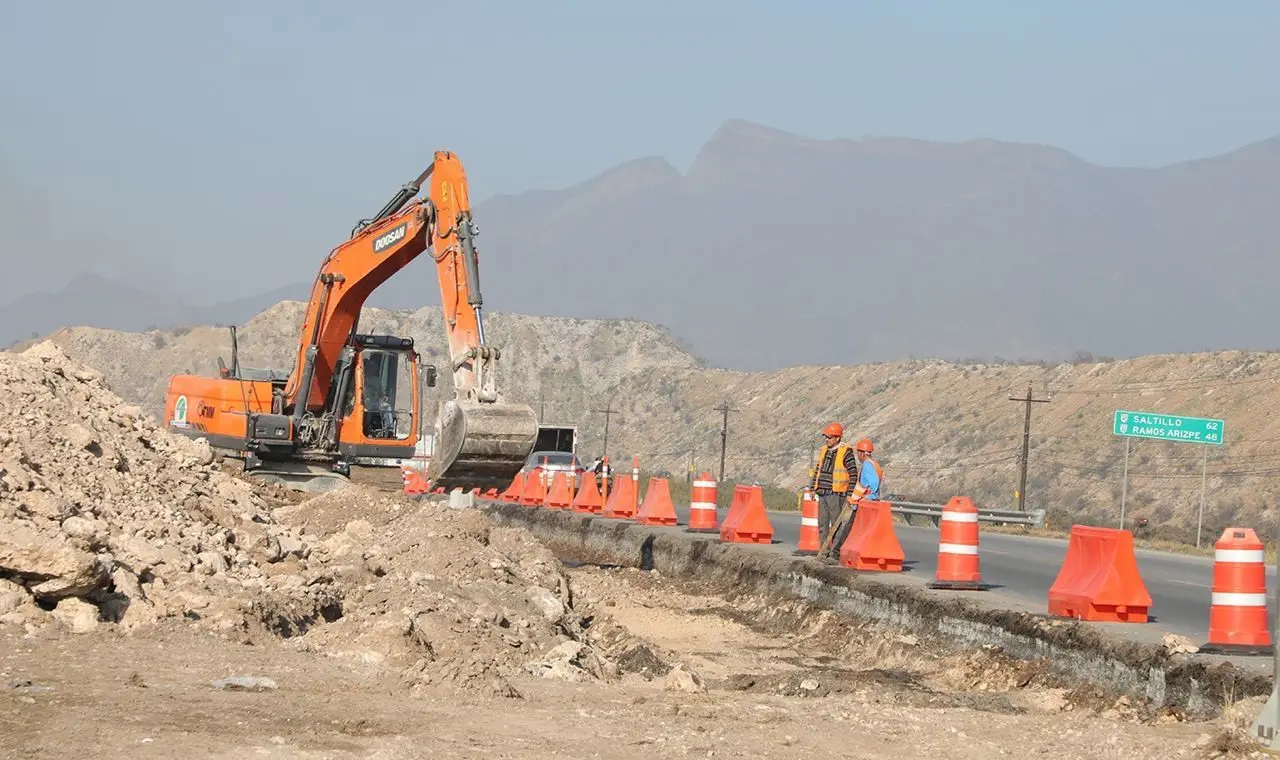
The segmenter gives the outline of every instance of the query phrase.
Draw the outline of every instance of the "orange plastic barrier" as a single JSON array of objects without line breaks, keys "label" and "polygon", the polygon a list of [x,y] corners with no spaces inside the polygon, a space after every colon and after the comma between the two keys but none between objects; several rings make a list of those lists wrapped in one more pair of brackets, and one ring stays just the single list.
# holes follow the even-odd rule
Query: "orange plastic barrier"
[{"label": "orange plastic barrier", "polygon": [[902,572],[905,556],[894,527],[891,504],[887,502],[864,500],[858,503],[857,514],[849,535],[840,549],[839,556],[842,565],[853,569],[889,572]]},{"label": "orange plastic barrier", "polygon": [[979,532],[978,509],[969,497],[955,496],[944,506],[941,518],[938,561],[935,580],[927,584],[930,588],[958,590],[982,590],[979,557]]},{"label": "orange plastic barrier", "polygon": [[1048,592],[1048,613],[1053,616],[1100,622],[1146,622],[1152,601],[1139,571],[1134,550],[1132,534],[1126,530],[1077,525],[1072,525],[1066,556],[1059,573]]},{"label": "orange plastic barrier", "polygon": [[1226,528],[1216,545],[1210,613],[1208,643],[1200,647],[1200,652],[1241,655],[1272,654],[1273,648],[1268,622],[1265,555],[1264,546],[1251,528]]},{"label": "orange plastic barrier", "polygon": [[412,495],[423,494],[429,492],[429,484],[422,471],[416,467],[409,465],[402,465],[403,492]]},{"label": "orange plastic barrier", "polygon": [[772,544],[773,528],[768,518],[763,499],[763,492],[761,486],[735,486],[735,501],[738,505],[738,510],[735,516],[732,506],[729,515],[721,529],[721,539],[729,542]]},{"label": "orange plastic barrier", "polygon": [[729,541],[732,534],[732,527],[741,521],[746,505],[746,495],[748,487],[740,485],[735,485],[733,494],[726,518],[720,525],[719,534],[722,541]]},{"label": "orange plastic barrier", "polygon": [[655,477],[650,478],[643,503],[635,517],[639,524],[672,526],[677,524],[677,518],[669,491],[669,484],[667,478]]},{"label": "orange plastic barrier", "polygon": [[566,509],[570,507],[572,499],[565,471],[556,471],[552,479],[551,486],[543,503],[546,507],[554,509]]},{"label": "orange plastic barrier", "polygon": [[633,517],[636,512],[636,487],[634,479],[625,477],[615,477],[613,489],[609,495],[602,512],[603,516],[608,518],[625,519]]},{"label": "orange plastic barrier", "polygon": [[517,502],[520,500],[524,487],[525,476],[524,472],[517,472],[508,488],[501,494],[501,500],[507,502]]},{"label": "orange plastic barrier", "polygon": [[546,500],[546,488],[543,475],[546,471],[534,471],[530,470],[526,476],[523,490],[521,494],[520,503],[526,506],[541,506]]},{"label": "orange plastic barrier", "polygon": [[582,477],[582,484],[571,504],[572,509],[577,512],[597,514],[602,511],[604,502],[597,485],[595,474],[587,471]]},{"label": "orange plastic barrier", "polygon": [[689,525],[685,532],[698,533],[712,533],[717,532],[717,483],[711,477],[709,472],[704,471],[699,478],[693,481],[691,491]]},{"label": "orange plastic barrier", "polygon": [[819,504],[815,493],[810,487],[805,487],[800,498],[801,504],[801,521],[797,549],[793,554],[798,555],[815,555],[821,547],[822,539],[819,530]]}]

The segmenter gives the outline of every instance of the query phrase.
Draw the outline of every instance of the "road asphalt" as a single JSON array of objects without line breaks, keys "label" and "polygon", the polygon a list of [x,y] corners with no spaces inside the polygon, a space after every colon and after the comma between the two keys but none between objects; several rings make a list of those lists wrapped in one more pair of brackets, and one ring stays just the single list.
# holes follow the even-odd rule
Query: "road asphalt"
[{"label": "road asphalt", "polygon": [[[1137,641],[1156,644],[1167,632],[1185,636],[1198,646],[1207,642],[1213,567],[1213,559],[1140,549],[1136,553],[1139,569],[1152,600],[1148,623],[1090,623]],[[1047,612],[1047,592],[1056,577],[1066,554],[1067,540],[980,532],[980,569],[987,591],[953,591],[929,590],[933,595],[961,594],[1002,608],[1043,614]],[[906,556],[903,573],[876,573],[887,582],[923,586],[934,579],[937,566],[939,530],[932,527],[917,527],[895,522],[895,529]],[[791,554],[799,543],[800,514],[796,512],[768,512],[774,531],[774,543],[769,546],[758,545],[751,548]],[[1272,656],[1228,657],[1246,669],[1271,673]],[[1270,619],[1274,619],[1275,566],[1266,568]],[[663,530],[684,531],[689,519],[687,505],[676,505],[679,526]],[[728,510],[721,509],[717,519],[722,522]]]}]

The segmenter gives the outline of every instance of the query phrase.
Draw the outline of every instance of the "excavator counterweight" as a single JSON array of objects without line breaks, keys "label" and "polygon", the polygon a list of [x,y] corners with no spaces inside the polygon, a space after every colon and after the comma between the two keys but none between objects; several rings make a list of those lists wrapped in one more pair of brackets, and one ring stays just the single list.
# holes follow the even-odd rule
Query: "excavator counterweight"
[{"label": "excavator counterweight", "polygon": [[[217,378],[186,374],[171,376],[166,403],[166,420],[170,430],[192,437],[205,437],[216,450],[244,461],[246,473],[266,476],[297,490],[322,491],[346,482],[353,466],[395,466],[417,454],[422,420],[418,356],[411,338],[357,332],[362,306],[375,289],[426,250],[436,264],[455,398],[442,403],[427,471],[431,487],[474,489],[505,488],[520,469],[537,439],[537,420],[531,406],[506,402],[496,387],[496,367],[501,351],[485,343],[478,256],[465,172],[459,159],[449,151],[436,151],[432,164],[414,181],[407,184],[372,218],[356,224],[349,239],[329,252],[315,280],[300,329],[293,370],[288,373],[240,368],[234,328],[231,368],[222,367]],[[435,366],[427,366],[427,387],[435,386]],[[428,198],[414,199],[429,177]]]}]

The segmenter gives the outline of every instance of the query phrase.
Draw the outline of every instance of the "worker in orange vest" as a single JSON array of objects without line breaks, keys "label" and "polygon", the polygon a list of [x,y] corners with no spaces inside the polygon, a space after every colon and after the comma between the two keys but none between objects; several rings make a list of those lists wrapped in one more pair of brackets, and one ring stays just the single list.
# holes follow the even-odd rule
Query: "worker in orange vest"
[{"label": "worker in orange vest", "polygon": [[[844,502],[848,498],[850,486],[857,476],[857,459],[851,446],[841,442],[844,427],[838,422],[831,422],[823,431],[825,442],[819,452],[811,486],[819,503],[819,534],[823,541],[839,516]],[[825,560],[837,555],[850,526],[845,526],[841,536],[836,536],[829,548],[829,553],[818,558]]]}]

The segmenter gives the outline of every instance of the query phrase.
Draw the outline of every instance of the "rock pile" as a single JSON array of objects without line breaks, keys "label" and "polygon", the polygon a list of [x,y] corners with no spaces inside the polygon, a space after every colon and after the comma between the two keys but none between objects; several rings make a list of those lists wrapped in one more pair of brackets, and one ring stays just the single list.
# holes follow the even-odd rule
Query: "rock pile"
[{"label": "rock pile", "polygon": [[518,696],[511,680],[528,675],[572,681],[613,680],[627,671],[626,654],[641,643],[576,595],[560,561],[525,530],[494,525],[482,512],[449,509],[443,501],[416,501],[364,487],[353,486],[275,511],[283,524],[305,526],[306,555],[279,568],[296,567],[296,576],[278,578],[282,588],[306,589],[331,601],[327,625],[310,625],[324,610],[303,605],[292,607],[295,621],[273,627],[299,629],[298,646],[367,663],[381,663],[397,668],[413,687],[443,684],[505,696]]},{"label": "rock pile", "polygon": [[643,648],[627,631],[575,598],[561,562],[525,531],[494,526],[483,514],[354,485],[286,507],[265,501],[266,491],[220,469],[208,444],[168,433],[111,392],[98,372],[72,361],[53,344],[45,341],[20,354],[0,353],[0,624],[23,625],[31,632],[53,625],[84,633],[108,626],[134,634],[168,624],[202,628],[245,641],[287,639],[299,647],[394,668],[412,686],[448,685],[517,697],[511,678],[533,675],[574,681],[617,678]]},{"label": "rock pile", "polygon": [[117,622],[127,628],[173,616],[199,617],[198,611],[227,589],[260,586],[264,577],[261,567],[301,547],[295,536],[270,522],[268,507],[248,483],[218,471],[208,444],[167,433],[109,390],[98,372],[71,360],[51,342],[43,342],[20,354],[0,354],[0,621],[40,626],[47,611],[76,630],[90,630],[101,622]]}]

